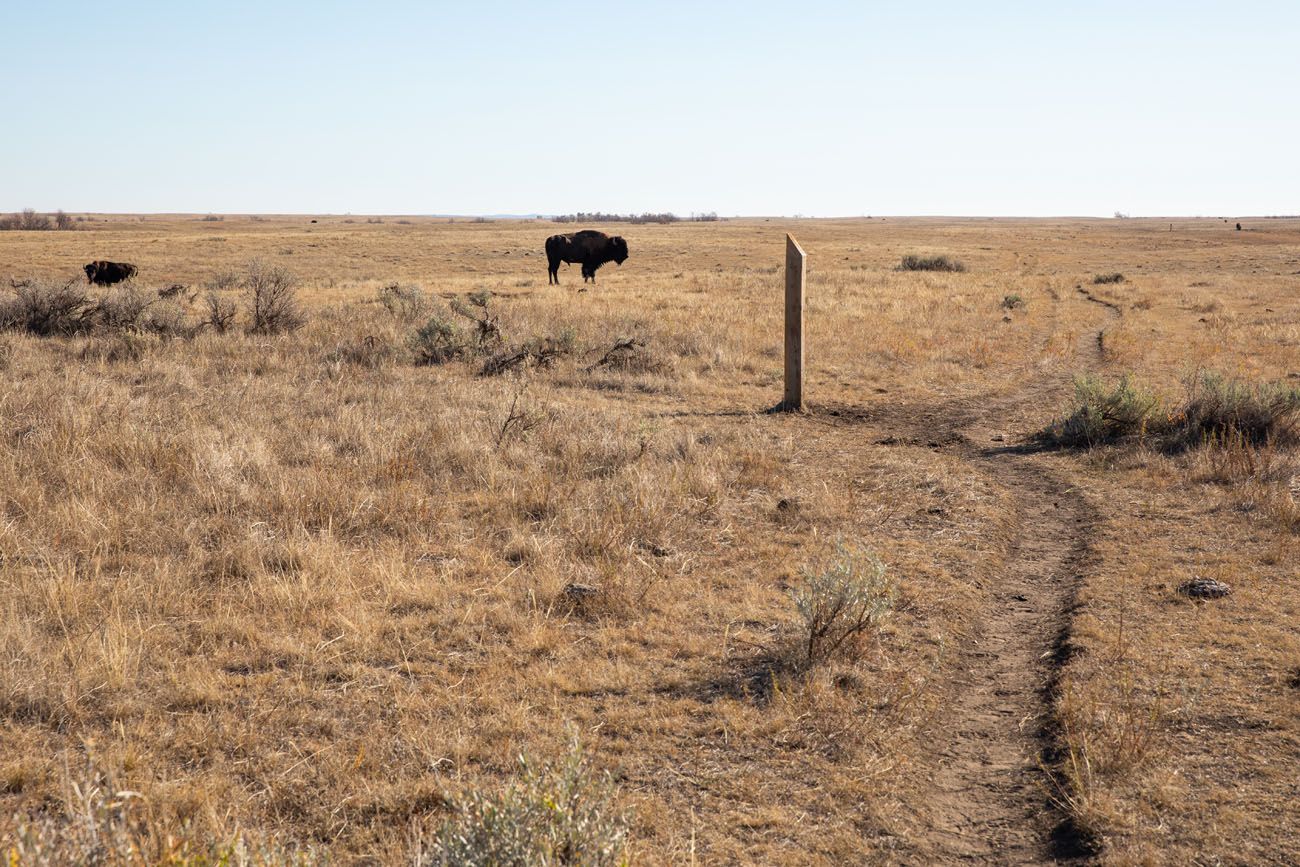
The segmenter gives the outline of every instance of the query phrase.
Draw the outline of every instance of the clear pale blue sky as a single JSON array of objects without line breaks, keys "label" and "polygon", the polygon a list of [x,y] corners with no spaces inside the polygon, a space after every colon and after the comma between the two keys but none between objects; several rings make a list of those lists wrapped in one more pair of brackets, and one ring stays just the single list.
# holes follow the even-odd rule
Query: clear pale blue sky
[{"label": "clear pale blue sky", "polygon": [[1115,210],[1154,215],[1300,214],[1300,2],[999,2],[536,2],[24,2],[0,0],[4,71],[0,76],[0,207],[145,212],[557,213],[581,210],[830,215],[884,214],[1109,215]]}]

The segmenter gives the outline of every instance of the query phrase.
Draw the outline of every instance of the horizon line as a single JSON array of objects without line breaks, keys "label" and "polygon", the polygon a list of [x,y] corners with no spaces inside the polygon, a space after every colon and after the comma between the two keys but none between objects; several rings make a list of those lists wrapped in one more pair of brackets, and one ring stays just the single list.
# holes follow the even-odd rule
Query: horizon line
[{"label": "horizon line", "polygon": [[[675,222],[718,222],[732,220],[776,219],[793,221],[836,220],[934,219],[973,220],[1102,220],[1109,221],[1144,220],[1300,219],[1300,214],[1236,214],[1232,216],[1199,214],[1127,214],[1121,215],[1069,214],[970,214],[914,213],[816,215],[800,214],[742,214],[724,215],[705,211],[712,219],[701,220],[667,211],[626,212],[482,213],[353,212],[313,211],[217,211],[213,210],[195,211],[106,211],[55,209],[10,208],[0,210],[0,214],[33,211],[39,214],[65,213],[71,216],[164,217],[261,217],[332,217],[446,219],[489,219],[506,221],[553,220],[558,217],[572,217],[579,214],[624,217],[665,214],[675,217]],[[622,219],[596,222],[627,222]]]}]

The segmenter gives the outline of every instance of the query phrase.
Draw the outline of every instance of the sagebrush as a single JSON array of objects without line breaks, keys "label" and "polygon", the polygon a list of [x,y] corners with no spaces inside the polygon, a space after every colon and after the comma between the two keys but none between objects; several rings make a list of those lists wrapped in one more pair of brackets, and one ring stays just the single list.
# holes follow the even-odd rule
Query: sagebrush
[{"label": "sagebrush", "polygon": [[898,593],[898,586],[881,560],[872,553],[839,543],[830,562],[818,568],[804,568],[803,585],[793,592],[794,603],[802,621],[801,641],[804,659],[809,664],[821,663],[847,648],[871,630],[879,626],[891,612]]},{"label": "sagebrush", "polygon": [[593,770],[576,741],[565,757],[554,763],[537,764],[525,756],[518,760],[518,780],[498,792],[472,789],[451,799],[453,815],[438,830],[427,850],[416,855],[415,867],[606,867],[629,864],[627,819],[617,808],[611,777]]}]

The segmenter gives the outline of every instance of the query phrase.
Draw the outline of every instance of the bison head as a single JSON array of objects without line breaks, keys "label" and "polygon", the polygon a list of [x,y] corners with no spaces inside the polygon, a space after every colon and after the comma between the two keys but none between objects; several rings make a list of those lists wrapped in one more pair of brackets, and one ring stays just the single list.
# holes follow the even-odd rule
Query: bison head
[{"label": "bison head", "polygon": [[84,266],[84,270],[88,282],[92,282],[97,270],[97,263],[92,263]]},{"label": "bison head", "polygon": [[620,236],[615,236],[610,239],[610,248],[613,254],[612,259],[616,264],[621,265],[628,257],[628,247],[626,241]]}]

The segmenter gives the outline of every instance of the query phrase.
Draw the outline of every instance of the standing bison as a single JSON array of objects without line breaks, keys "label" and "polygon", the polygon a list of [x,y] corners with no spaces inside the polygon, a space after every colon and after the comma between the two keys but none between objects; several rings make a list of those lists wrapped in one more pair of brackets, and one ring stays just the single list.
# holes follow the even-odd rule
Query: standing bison
[{"label": "standing bison", "polygon": [[628,248],[625,240],[620,236],[610,237],[601,232],[593,230],[583,230],[570,234],[550,236],[546,241],[545,246],[548,262],[548,284],[559,284],[558,269],[561,262],[572,263],[581,263],[584,284],[589,278],[594,285],[596,270],[606,262],[612,261],[619,265],[628,258]]},{"label": "standing bison", "polygon": [[88,282],[98,285],[106,286],[121,282],[135,276],[137,272],[136,266],[129,263],[121,263],[99,260],[83,266]]}]

